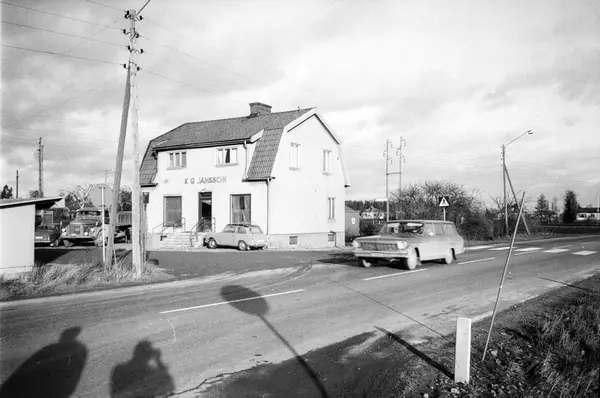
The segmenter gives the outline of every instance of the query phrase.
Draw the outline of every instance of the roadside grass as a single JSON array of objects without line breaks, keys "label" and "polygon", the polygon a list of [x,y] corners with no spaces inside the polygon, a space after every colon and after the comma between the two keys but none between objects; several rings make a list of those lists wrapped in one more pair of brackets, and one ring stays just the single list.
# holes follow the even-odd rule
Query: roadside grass
[{"label": "roadside grass", "polygon": [[[481,361],[490,320],[481,322],[472,328],[471,382],[467,385],[458,383],[430,368],[421,370],[416,383],[401,388],[401,394],[407,396],[436,397],[454,396],[469,397],[532,397],[536,396],[553,397],[599,397],[600,392],[600,274],[570,287],[566,287],[514,307],[500,314],[495,324],[485,362]],[[454,359],[453,345],[438,341],[436,345],[440,356],[437,360],[453,367]]]},{"label": "roadside grass", "polygon": [[0,300],[22,299],[49,295],[91,290],[135,284],[143,284],[174,279],[162,270],[156,267],[153,262],[146,262],[141,278],[137,280],[130,258],[120,258],[112,268],[105,268],[101,261],[96,261],[81,263],[72,262],[67,264],[42,264],[38,262],[30,272],[22,274],[15,278],[0,277]]}]

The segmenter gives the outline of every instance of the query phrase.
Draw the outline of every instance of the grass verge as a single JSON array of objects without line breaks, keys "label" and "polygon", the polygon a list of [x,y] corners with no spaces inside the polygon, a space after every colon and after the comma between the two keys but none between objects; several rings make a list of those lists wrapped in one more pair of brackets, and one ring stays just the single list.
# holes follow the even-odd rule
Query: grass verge
[{"label": "grass verge", "polygon": [[142,278],[137,279],[130,258],[124,258],[117,261],[116,266],[106,269],[101,261],[96,261],[83,263],[53,264],[36,264],[31,272],[25,273],[16,278],[10,278],[0,277],[0,301],[38,297],[43,296],[101,289],[136,284],[144,284],[161,281],[170,280],[174,278],[158,268],[151,262],[147,262],[143,268]]}]

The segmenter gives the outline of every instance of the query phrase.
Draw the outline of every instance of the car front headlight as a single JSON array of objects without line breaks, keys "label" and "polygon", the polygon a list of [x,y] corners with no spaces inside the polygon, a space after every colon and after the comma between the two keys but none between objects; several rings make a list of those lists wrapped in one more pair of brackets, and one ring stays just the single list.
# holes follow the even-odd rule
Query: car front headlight
[{"label": "car front headlight", "polygon": [[408,245],[407,243],[403,241],[399,241],[398,243],[397,241],[397,245],[398,249],[405,249],[409,246]]},{"label": "car front headlight", "polygon": [[352,246],[355,248],[359,248],[361,247],[359,242],[355,240],[352,242]]}]

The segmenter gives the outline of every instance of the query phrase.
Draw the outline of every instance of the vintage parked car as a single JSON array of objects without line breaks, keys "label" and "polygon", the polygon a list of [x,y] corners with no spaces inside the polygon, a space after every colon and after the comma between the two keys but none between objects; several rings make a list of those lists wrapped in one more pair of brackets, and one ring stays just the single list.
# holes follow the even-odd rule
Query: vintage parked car
[{"label": "vintage parked car", "polygon": [[61,232],[59,224],[39,224],[35,230],[35,244],[49,244],[50,247],[56,247],[59,245],[60,241]]},{"label": "vintage parked car", "polygon": [[213,250],[219,246],[227,246],[236,247],[241,251],[245,251],[251,248],[264,248],[268,246],[268,238],[259,226],[249,224],[242,223],[238,224],[227,224],[221,233],[209,232],[204,236],[204,244]]},{"label": "vintage parked car", "polygon": [[406,269],[413,270],[424,260],[442,260],[447,264],[451,264],[458,254],[464,253],[464,240],[457,232],[454,224],[448,221],[430,220],[403,220],[386,222],[382,227],[378,235],[358,238],[353,241],[354,255],[358,260],[361,266],[368,267],[378,262],[390,262],[401,261]]}]

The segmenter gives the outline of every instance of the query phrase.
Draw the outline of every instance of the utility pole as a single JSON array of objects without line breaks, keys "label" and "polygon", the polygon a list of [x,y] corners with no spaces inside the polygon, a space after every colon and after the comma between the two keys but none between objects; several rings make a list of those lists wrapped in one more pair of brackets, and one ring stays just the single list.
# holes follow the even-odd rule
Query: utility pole
[{"label": "utility pole", "polygon": [[17,198],[18,200],[19,194],[19,172],[17,168],[16,173],[16,194],[15,198]]},{"label": "utility pole", "polygon": [[503,202],[505,218],[505,235],[509,235],[508,216],[507,204],[506,197],[506,176],[505,169],[506,171],[505,158],[505,145],[502,145],[502,158],[503,180]]},{"label": "utility pole", "polygon": [[42,137],[40,137],[38,143],[38,150],[37,148],[38,156],[38,189],[39,197],[43,197],[43,150],[44,146],[42,144]]},{"label": "utility pole", "polygon": [[108,181],[108,174],[114,170],[112,169],[106,169],[102,171],[105,175],[105,184],[109,183],[108,182],[107,179]]},{"label": "utility pole", "polygon": [[[127,69],[127,75],[124,101],[123,106],[120,132],[115,172],[109,230],[108,262],[112,261],[114,253],[114,230],[117,214],[118,199],[120,190],[123,156],[126,134],[130,101],[133,93],[133,105],[131,110],[132,126],[134,137],[134,159],[132,197],[132,264],[139,278],[142,273],[140,238],[140,200],[139,173],[139,149],[136,77],[139,68],[135,61],[135,56],[137,52],[136,43],[139,36],[135,27],[136,20],[142,20],[141,13],[151,0],[147,0],[139,11],[129,10],[125,13],[125,18],[130,20],[130,43],[128,47],[130,54]],[[143,49],[138,52],[143,53]]]},{"label": "utility pole", "polygon": [[400,136],[400,141],[398,151],[397,149],[397,153],[399,156],[399,181],[398,202],[398,213],[400,213],[402,200],[401,201],[402,183],[402,166],[403,160],[405,163],[405,158],[403,154],[402,153],[402,148],[406,146],[406,141],[401,137]]},{"label": "utility pole", "polygon": [[[506,178],[507,178],[514,199],[520,212],[522,211],[521,210],[519,206],[517,197],[508,172],[507,168],[505,167],[504,169]],[[526,220],[526,219],[524,214],[521,218],[525,227],[527,234],[530,235],[531,233]],[[518,227],[518,223],[516,227],[517,229]]]},{"label": "utility pole", "polygon": [[385,161],[386,165],[385,174],[385,187],[386,209],[386,222],[390,221],[389,220],[389,173],[389,163],[390,165],[389,149],[390,147],[394,148],[392,142],[388,139],[386,139],[386,146],[384,152]]},{"label": "utility pole", "polygon": [[398,150],[397,148],[396,154],[399,155],[399,172],[389,172],[389,166],[391,159],[389,155],[389,148],[393,148],[393,144],[391,140],[386,139],[386,147],[384,152],[384,156],[386,159],[386,221],[389,221],[389,175],[398,174],[399,176],[399,200],[400,198],[401,189],[402,173],[402,162],[403,158],[402,151],[403,146],[406,146],[406,141],[400,136],[400,142]]}]

